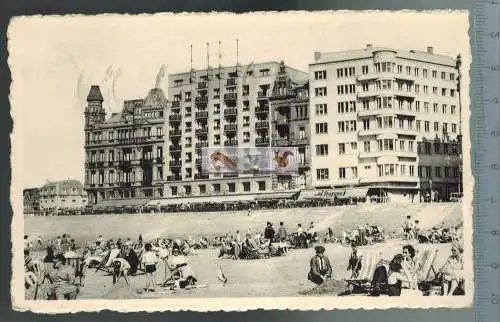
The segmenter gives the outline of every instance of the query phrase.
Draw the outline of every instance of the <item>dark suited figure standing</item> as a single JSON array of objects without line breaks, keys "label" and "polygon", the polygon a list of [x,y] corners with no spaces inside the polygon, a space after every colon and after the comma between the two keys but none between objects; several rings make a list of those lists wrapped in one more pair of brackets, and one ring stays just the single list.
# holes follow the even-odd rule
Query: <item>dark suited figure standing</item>
[{"label": "dark suited figure standing", "polygon": [[330,278],[332,273],[332,268],[329,259],[325,255],[325,248],[322,246],[315,246],[316,255],[311,258],[310,265],[310,270],[308,276],[308,280],[318,285],[322,284],[326,280]]}]

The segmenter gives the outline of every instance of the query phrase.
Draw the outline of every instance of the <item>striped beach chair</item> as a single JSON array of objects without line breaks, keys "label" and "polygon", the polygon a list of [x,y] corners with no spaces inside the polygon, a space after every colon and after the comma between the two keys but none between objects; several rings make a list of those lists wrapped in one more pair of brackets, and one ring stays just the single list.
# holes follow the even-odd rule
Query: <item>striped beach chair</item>
[{"label": "striped beach chair", "polygon": [[420,282],[426,282],[433,281],[436,277],[437,272],[434,266],[439,250],[435,249],[428,248],[422,250],[417,253],[416,257],[416,262],[418,270],[417,271],[417,280]]},{"label": "striped beach chair", "polygon": [[[383,264],[382,257],[380,253],[377,249],[372,249],[374,250],[364,251],[359,255],[358,260],[361,265],[359,271],[355,269],[352,270],[350,278],[345,280],[347,284],[346,294],[361,293],[370,293],[372,286],[372,282],[376,269]],[[355,268],[359,265],[354,265]]]}]

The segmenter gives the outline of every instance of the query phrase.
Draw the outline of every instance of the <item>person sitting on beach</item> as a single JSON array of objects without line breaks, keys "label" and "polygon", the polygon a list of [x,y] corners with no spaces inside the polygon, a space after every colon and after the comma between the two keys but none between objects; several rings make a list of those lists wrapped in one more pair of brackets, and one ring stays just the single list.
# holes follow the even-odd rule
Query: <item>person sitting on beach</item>
[{"label": "person sitting on beach", "polygon": [[70,266],[66,266],[66,258],[61,253],[54,256],[53,270],[47,271],[46,276],[51,282],[51,292],[53,297],[58,300],[75,300],[79,293],[79,289],[76,284],[75,269]]},{"label": "person sitting on beach", "polygon": [[443,295],[448,296],[452,296],[455,292],[459,285],[463,280],[463,260],[462,256],[463,252],[463,248],[460,244],[456,243],[452,247],[451,252],[451,256],[447,260],[441,269],[440,272],[442,276],[442,289]]},{"label": "person sitting on beach", "polygon": [[173,282],[174,287],[184,288],[189,285],[195,285],[197,281],[194,272],[188,263],[186,257],[182,255],[181,249],[175,244],[172,249],[172,254],[168,257],[167,262],[168,267],[171,271],[171,275],[165,283],[169,284]]},{"label": "person sitting on beach", "polygon": [[154,274],[156,271],[156,267],[158,260],[156,254],[152,250],[152,245],[149,243],[145,243],[145,253],[142,254],[142,264],[144,265],[146,274],[146,283],[145,288],[146,292],[153,290],[154,292],[155,282]]},{"label": "person sitting on beach", "polygon": [[131,266],[127,260],[123,258],[116,258],[112,260],[113,274],[113,284],[117,283],[121,277],[123,277],[127,285],[130,285],[128,278],[128,274],[131,267]]},{"label": "person sitting on beach", "polygon": [[407,279],[407,278],[403,271],[402,263],[404,259],[402,255],[398,253],[392,260],[389,265],[388,282],[388,296],[401,296],[402,288],[402,283],[410,283],[411,281]]},{"label": "person sitting on beach", "polygon": [[320,285],[330,278],[332,273],[332,268],[329,259],[325,255],[325,248],[322,246],[315,246],[316,255],[310,259],[310,270],[308,274],[308,280],[318,285]]},{"label": "person sitting on beach", "polygon": [[416,253],[415,248],[411,245],[404,245],[402,251],[403,261],[401,262],[402,268],[402,272],[406,275],[407,279],[412,282],[409,284],[403,284],[403,287],[411,288],[415,289],[417,281],[417,272],[418,268],[415,262],[415,257]]}]

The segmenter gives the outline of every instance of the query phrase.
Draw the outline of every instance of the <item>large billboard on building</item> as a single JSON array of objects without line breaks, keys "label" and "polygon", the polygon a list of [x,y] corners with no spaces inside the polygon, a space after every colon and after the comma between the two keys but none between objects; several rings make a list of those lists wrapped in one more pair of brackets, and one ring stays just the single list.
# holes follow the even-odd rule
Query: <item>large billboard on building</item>
[{"label": "large billboard on building", "polygon": [[211,147],[202,150],[202,159],[201,170],[203,174],[218,173],[243,173],[274,173],[291,174],[298,173],[299,154],[297,147],[225,147],[217,148]]}]

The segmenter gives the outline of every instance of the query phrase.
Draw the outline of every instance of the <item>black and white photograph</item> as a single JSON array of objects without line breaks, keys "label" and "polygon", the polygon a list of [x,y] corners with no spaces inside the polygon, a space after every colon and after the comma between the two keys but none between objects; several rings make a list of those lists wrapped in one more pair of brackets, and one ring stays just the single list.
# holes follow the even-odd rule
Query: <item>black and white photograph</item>
[{"label": "black and white photograph", "polygon": [[306,11],[284,12],[128,15],[23,16],[12,19],[8,31],[9,64],[12,76],[10,97],[13,121],[11,202],[14,214],[12,227],[13,259],[12,297],[14,309],[47,313],[110,310],[123,311],[234,311],[254,309],[331,309],[471,307],[473,296],[473,177],[471,166],[469,75],[472,58],[469,43],[469,17],[466,11]]}]

